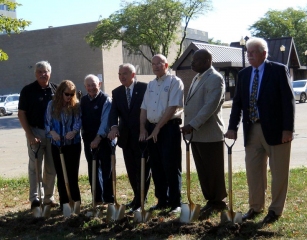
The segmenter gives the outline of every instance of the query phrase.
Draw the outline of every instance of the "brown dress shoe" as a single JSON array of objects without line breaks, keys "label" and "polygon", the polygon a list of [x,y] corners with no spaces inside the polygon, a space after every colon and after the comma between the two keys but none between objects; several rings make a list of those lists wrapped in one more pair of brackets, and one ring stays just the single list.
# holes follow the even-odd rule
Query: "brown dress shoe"
[{"label": "brown dress shoe", "polygon": [[272,223],[278,220],[280,216],[275,214],[276,213],[272,210],[269,210],[269,211],[265,218],[263,219],[262,224],[264,225]]},{"label": "brown dress shoe", "polygon": [[51,206],[51,208],[54,208],[59,206],[59,203],[58,203],[54,201],[49,201],[51,202],[45,203],[43,204],[46,205]]},{"label": "brown dress shoe", "polygon": [[261,213],[262,212],[257,212],[253,210],[255,209],[251,208],[247,213],[242,216],[242,221],[250,220],[255,218],[255,217]]}]

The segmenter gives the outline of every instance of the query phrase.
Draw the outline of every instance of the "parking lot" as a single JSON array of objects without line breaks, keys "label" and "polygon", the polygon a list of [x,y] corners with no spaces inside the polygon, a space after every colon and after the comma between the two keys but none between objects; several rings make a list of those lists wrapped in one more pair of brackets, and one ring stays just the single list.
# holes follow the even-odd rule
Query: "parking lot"
[{"label": "parking lot", "polygon": [[[16,112],[13,115],[9,116],[0,117],[0,162],[1,166],[0,171],[0,176],[8,178],[27,175],[27,168],[28,160],[25,135],[23,130],[21,127]],[[295,138],[292,144],[291,163],[291,168],[307,166],[307,121],[306,119],[307,103],[296,103]],[[244,157],[244,151],[242,131],[242,127],[240,127],[238,137],[238,139],[233,148],[233,167],[235,171],[241,170],[245,170]],[[125,167],[122,154],[121,149],[117,148],[116,152],[117,164],[117,173],[122,174],[126,173]],[[87,174],[87,164],[83,150],[81,154],[80,174]],[[227,129],[227,127],[231,108],[223,108],[223,118]],[[182,160],[183,171],[185,171],[185,145],[182,140],[182,146],[183,162]],[[227,152],[225,147],[225,168],[227,172]],[[192,165],[191,167],[192,171],[195,171],[195,166],[193,162],[193,158],[191,158]]]}]

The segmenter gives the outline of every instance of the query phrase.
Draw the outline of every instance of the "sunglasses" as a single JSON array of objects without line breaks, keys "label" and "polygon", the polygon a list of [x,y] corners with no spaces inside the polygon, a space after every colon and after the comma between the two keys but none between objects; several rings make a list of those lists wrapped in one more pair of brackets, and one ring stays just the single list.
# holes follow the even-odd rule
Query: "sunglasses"
[{"label": "sunglasses", "polygon": [[73,96],[75,95],[73,94],[72,94],[64,92],[65,96],[69,97],[68,96],[74,97]]}]

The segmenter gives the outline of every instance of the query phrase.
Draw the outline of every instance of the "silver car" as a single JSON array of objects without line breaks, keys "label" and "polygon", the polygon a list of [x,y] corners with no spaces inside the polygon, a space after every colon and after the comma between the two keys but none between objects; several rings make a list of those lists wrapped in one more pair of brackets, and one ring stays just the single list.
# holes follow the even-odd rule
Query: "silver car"
[{"label": "silver car", "polygon": [[6,95],[0,96],[0,116],[12,115],[14,113],[12,112],[17,112],[18,110],[19,96],[21,95],[17,94],[9,94],[11,95]]},{"label": "silver car", "polygon": [[306,102],[307,90],[307,79],[305,80],[297,80],[292,82],[293,89],[295,97],[295,100],[301,102],[299,103],[303,103]]}]

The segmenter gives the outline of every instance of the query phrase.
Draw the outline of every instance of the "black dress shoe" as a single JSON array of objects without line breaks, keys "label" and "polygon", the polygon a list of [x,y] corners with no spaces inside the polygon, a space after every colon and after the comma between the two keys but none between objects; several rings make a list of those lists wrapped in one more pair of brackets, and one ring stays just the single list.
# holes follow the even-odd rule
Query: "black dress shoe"
[{"label": "black dress shoe", "polygon": [[242,221],[250,220],[255,218],[255,217],[261,213],[262,212],[257,212],[253,210],[255,209],[251,208],[247,213],[242,216]]},{"label": "black dress shoe", "polygon": [[151,207],[150,207],[149,211],[162,210],[166,209],[168,207],[167,204],[162,204],[158,203],[158,204]]},{"label": "black dress shoe", "polygon": [[135,204],[135,203],[136,202],[134,198],[132,201],[126,204],[126,207],[129,208],[133,208]]},{"label": "black dress shoe", "polygon": [[141,206],[140,205],[136,205],[132,207],[132,209],[131,207],[127,213],[128,214],[132,214],[136,211],[140,211],[141,210]]},{"label": "black dress shoe", "polygon": [[272,223],[278,220],[280,216],[275,214],[276,213],[272,210],[269,210],[269,211],[265,218],[263,219],[262,224],[264,225]]}]

